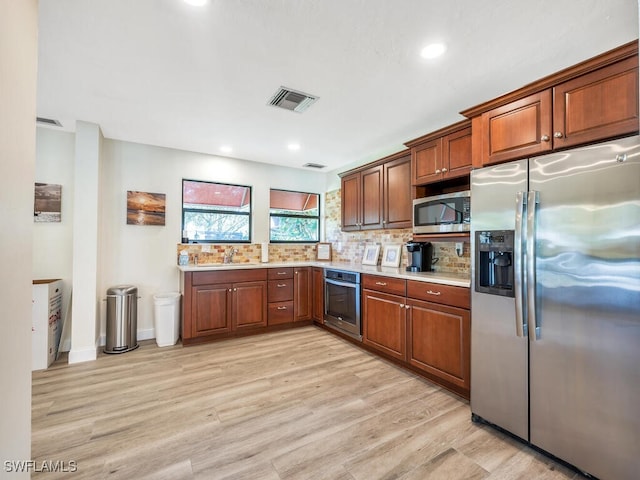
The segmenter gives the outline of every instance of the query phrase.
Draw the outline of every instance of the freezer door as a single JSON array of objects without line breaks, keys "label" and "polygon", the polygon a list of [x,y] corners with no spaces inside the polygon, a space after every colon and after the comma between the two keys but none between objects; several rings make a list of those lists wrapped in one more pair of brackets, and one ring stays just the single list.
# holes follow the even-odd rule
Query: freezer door
[{"label": "freezer door", "polygon": [[527,380],[528,344],[526,336],[517,336],[516,319],[516,304],[514,298],[476,292],[475,286],[477,249],[475,244],[476,232],[487,230],[516,230],[516,200],[518,192],[527,192],[527,161],[523,160],[497,166],[471,171],[471,213],[472,277],[471,294],[472,303],[471,342],[471,412],[523,439],[528,439],[528,393]]},{"label": "freezer door", "polygon": [[533,159],[530,164],[530,189],[539,192],[535,246],[537,319],[539,338],[530,337],[530,435],[531,443],[593,475],[605,479],[635,479],[640,471],[640,417],[637,412],[640,399],[640,146],[638,137],[634,137]]}]

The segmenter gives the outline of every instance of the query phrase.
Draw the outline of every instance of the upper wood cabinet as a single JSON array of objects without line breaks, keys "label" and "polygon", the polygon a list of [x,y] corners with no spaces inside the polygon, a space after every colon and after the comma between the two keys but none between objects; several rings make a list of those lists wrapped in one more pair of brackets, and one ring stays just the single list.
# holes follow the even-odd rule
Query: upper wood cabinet
[{"label": "upper wood cabinet", "polygon": [[383,228],[409,228],[412,224],[412,200],[410,184],[411,172],[411,157],[408,155],[383,164]]},{"label": "upper wood cabinet", "polygon": [[521,89],[462,112],[466,116],[473,119],[473,147],[474,165],[481,166],[542,154],[553,150],[586,144],[635,133],[639,130],[638,99],[638,42],[634,41],[533,83]]},{"label": "upper wood cabinet", "polygon": [[406,228],[411,226],[411,210],[410,157],[408,152],[401,152],[354,171],[346,172],[341,179],[342,231],[366,230],[388,228]]},{"label": "upper wood cabinet", "polygon": [[550,90],[546,90],[489,111],[482,114],[482,133],[484,140],[483,165],[497,163],[515,158],[537,155],[551,150],[552,146],[550,133],[552,128],[552,96]]},{"label": "upper wood cabinet", "polygon": [[411,185],[422,185],[467,175],[471,171],[472,161],[472,141],[471,122],[466,120],[405,143],[407,147],[411,149]]},{"label": "upper wood cabinet", "polygon": [[553,124],[553,136],[554,148],[567,147],[638,131],[638,55],[561,84],[553,88],[554,107]]}]

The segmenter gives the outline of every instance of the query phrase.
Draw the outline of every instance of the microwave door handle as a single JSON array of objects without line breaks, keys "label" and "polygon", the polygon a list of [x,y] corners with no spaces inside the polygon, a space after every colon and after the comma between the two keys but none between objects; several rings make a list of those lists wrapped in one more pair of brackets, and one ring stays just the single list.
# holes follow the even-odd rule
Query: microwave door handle
[{"label": "microwave door handle", "polygon": [[537,325],[536,312],[536,282],[535,261],[536,253],[535,249],[536,229],[536,220],[537,206],[539,202],[539,192],[535,191],[529,191],[528,195],[526,245],[526,251],[527,255],[526,268],[527,310],[529,341],[536,341],[539,337],[540,331]]},{"label": "microwave door handle", "polygon": [[515,225],[514,240],[514,282],[515,304],[516,335],[522,338],[525,334],[525,318],[524,303],[523,260],[523,231],[525,216],[525,208],[527,204],[527,199],[524,192],[516,192],[516,199]]}]

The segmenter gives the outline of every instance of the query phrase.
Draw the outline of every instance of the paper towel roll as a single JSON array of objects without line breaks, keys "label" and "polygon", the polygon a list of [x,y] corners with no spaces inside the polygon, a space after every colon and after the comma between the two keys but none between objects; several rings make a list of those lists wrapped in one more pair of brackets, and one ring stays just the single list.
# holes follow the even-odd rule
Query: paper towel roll
[{"label": "paper towel roll", "polygon": [[269,243],[267,242],[262,242],[261,247],[261,262],[266,263],[269,261],[269,257],[268,252]]}]

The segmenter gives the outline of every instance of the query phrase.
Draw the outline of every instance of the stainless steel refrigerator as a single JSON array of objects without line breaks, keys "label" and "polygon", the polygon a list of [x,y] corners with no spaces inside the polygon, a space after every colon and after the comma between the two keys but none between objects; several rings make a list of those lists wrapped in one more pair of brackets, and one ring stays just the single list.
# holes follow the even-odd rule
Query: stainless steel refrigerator
[{"label": "stainless steel refrigerator", "polygon": [[640,471],[640,136],[474,170],[471,175],[472,310],[471,356],[471,409],[474,420],[489,422],[593,476],[603,479],[636,479]]}]

